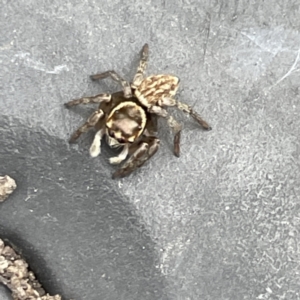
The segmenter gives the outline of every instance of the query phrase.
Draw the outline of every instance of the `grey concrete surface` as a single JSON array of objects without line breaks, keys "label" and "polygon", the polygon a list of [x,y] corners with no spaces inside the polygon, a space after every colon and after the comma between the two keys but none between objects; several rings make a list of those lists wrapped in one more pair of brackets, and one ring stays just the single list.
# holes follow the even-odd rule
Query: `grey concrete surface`
[{"label": "grey concrete surface", "polygon": [[[299,173],[299,112],[300,4],[296,1],[184,1],[60,1],[17,1],[1,2],[0,19],[0,172],[16,179],[18,186],[16,191],[0,208],[0,234],[22,251],[50,293],[62,293],[65,299],[203,299],[207,300],[256,299],[300,299],[300,262],[299,239],[300,220]],[[92,133],[83,136],[78,145],[68,146],[68,135],[91,113],[92,107],[81,107],[66,111],[62,104],[71,99],[106,91],[118,91],[118,85],[108,80],[98,83],[90,82],[88,75],[110,69],[119,70],[128,80],[133,76],[138,60],[138,52],[146,41],[150,47],[149,73],[171,73],[180,76],[181,87],[178,97],[194,107],[213,126],[213,131],[204,132],[189,118],[180,113],[173,114],[186,125],[182,137],[182,156],[178,159],[172,155],[172,135],[164,122],[160,122],[161,149],[151,161],[130,177],[114,182],[109,178],[115,168],[107,164],[112,151],[104,146],[102,155],[96,159],[89,158],[88,149],[93,137]]]},{"label": "grey concrete surface", "polygon": [[13,300],[13,299],[9,290],[10,289],[8,289],[2,285],[0,285],[0,299],[3,300]]}]

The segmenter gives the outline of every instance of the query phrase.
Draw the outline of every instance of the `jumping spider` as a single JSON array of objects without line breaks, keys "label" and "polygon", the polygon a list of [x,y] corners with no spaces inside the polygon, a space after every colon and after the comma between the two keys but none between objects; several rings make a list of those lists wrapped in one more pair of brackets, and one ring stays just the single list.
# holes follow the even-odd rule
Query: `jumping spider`
[{"label": "jumping spider", "polygon": [[110,158],[110,164],[119,164],[126,159],[129,154],[130,158],[113,174],[113,178],[124,177],[143,165],[149,159],[155,154],[159,147],[160,142],[156,135],[157,127],[157,116],[164,117],[174,132],[174,154],[179,158],[180,150],[180,136],[182,127],[165,109],[165,107],[174,106],[183,111],[190,114],[204,129],[209,130],[212,128],[189,106],[174,99],[179,83],[179,78],[171,75],[152,75],[148,77],[144,77],[144,73],[147,65],[149,49],[148,44],[145,44],[142,49],[140,62],[132,83],[127,82],[118,74],[114,71],[109,71],[91,76],[91,80],[98,80],[110,77],[122,85],[123,90],[112,94],[101,94],[91,97],[85,97],[65,103],[65,107],[70,107],[80,104],[99,103],[98,109],[92,113],[85,123],[74,132],[70,139],[71,143],[76,141],[82,133],[86,132],[94,127],[96,132],[93,142],[90,148],[90,156],[97,157],[100,153],[101,138],[105,135],[109,146],[115,148],[123,146],[123,150],[118,156]]}]

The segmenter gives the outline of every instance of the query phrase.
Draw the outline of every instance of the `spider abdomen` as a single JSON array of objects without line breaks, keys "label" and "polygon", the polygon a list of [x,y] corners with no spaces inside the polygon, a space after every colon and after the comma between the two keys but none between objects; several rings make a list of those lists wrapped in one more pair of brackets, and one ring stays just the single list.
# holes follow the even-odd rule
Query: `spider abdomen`
[{"label": "spider abdomen", "polygon": [[179,82],[179,78],[171,75],[165,75],[153,75],[148,77],[143,80],[139,86],[135,89],[135,95],[144,106],[149,107],[154,106],[152,105],[157,105],[158,101],[164,98],[173,98],[176,93],[178,88]]}]

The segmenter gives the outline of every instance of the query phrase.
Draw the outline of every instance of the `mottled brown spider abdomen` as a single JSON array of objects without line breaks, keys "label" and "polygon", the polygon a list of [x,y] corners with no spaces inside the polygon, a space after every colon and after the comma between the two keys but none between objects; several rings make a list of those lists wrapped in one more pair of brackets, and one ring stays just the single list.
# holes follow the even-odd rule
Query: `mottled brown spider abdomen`
[{"label": "mottled brown spider abdomen", "polygon": [[154,105],[157,105],[158,101],[162,100],[164,98],[172,98],[176,93],[178,88],[179,82],[179,78],[171,75],[153,75],[144,79],[139,86],[135,89],[135,95],[145,107],[150,107]]}]

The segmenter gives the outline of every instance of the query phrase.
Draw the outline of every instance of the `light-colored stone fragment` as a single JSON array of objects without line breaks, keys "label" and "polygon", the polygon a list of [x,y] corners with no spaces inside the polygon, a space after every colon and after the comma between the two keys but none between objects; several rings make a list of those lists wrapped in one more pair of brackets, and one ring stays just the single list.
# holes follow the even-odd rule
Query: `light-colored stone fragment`
[{"label": "light-colored stone fragment", "polygon": [[15,180],[10,177],[7,175],[3,176],[0,176],[0,202],[4,201],[16,188],[17,186]]}]

